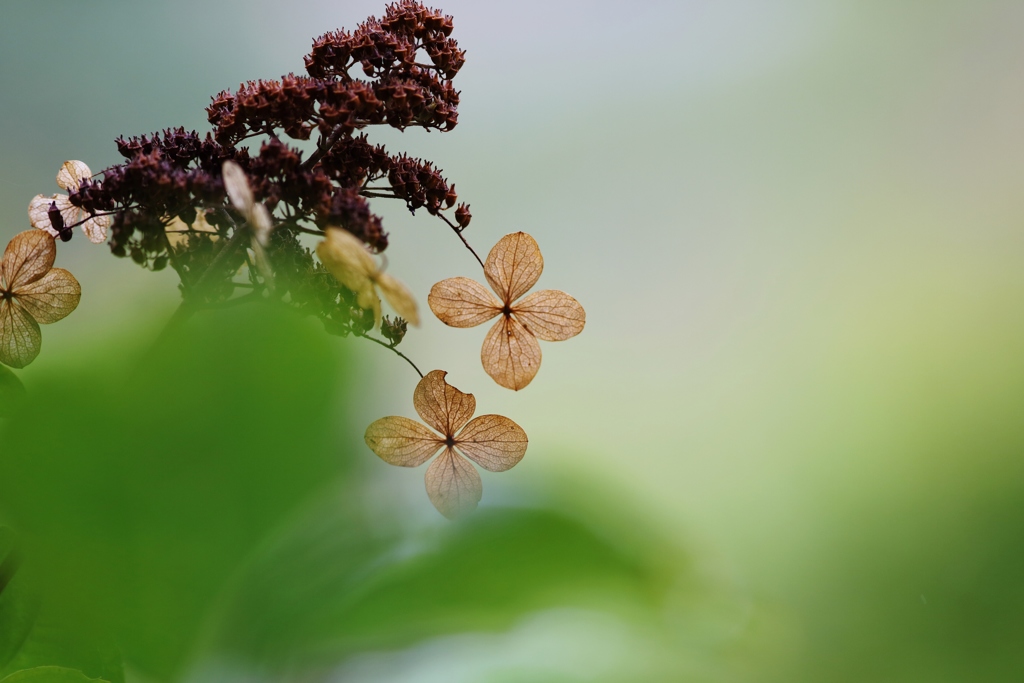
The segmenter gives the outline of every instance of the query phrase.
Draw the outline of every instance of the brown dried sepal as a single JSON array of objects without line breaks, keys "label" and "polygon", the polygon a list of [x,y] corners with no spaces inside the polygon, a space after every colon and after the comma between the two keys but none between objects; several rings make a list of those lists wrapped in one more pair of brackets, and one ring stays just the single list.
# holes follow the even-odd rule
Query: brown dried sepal
[{"label": "brown dried sepal", "polygon": [[473,327],[501,315],[486,336],[481,351],[481,361],[486,372],[501,386],[515,390],[525,388],[539,371],[542,354],[537,339],[548,341],[563,341],[579,334],[585,326],[586,316],[584,309],[572,296],[557,290],[541,290],[522,298],[538,281],[543,271],[544,261],[536,241],[523,231],[504,236],[490,252],[483,267],[486,279],[499,298],[495,299],[481,284],[464,277],[450,278],[434,284],[428,297],[428,306],[441,321],[452,327]]},{"label": "brown dried sepal", "polygon": [[55,240],[43,231],[31,230],[17,234],[7,246],[0,264],[0,363],[17,368],[25,367],[37,357],[41,346],[41,336],[39,325],[57,322],[72,312],[78,305],[81,295],[79,283],[69,271],[52,267],[56,254]]},{"label": "brown dried sepal", "polygon": [[469,460],[490,471],[498,472],[508,470],[522,460],[528,445],[527,435],[514,421],[500,415],[484,415],[471,419],[476,405],[474,396],[461,391],[445,382],[446,371],[434,370],[426,375],[418,384],[414,392],[414,405],[420,417],[440,434],[408,418],[396,416],[381,418],[367,428],[364,438],[368,446],[384,461],[398,466],[413,467],[420,465],[443,448],[443,452],[428,468],[425,479],[428,496],[433,504],[445,516],[452,519],[473,511],[481,498],[482,486],[479,475]]}]

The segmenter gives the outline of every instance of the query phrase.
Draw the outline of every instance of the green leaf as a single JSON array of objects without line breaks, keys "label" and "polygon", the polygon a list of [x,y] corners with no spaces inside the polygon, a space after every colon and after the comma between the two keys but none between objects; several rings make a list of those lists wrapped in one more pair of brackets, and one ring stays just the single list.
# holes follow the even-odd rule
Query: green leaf
[{"label": "green leaf", "polygon": [[8,528],[0,527],[0,674],[4,671],[8,663],[15,658],[27,639],[34,625],[38,610],[38,596],[26,586],[25,574],[21,570],[21,555],[15,552],[15,534]]},{"label": "green leaf", "polygon": [[0,365],[0,419],[8,418],[12,416],[16,410],[24,401],[26,394],[26,390],[17,375],[5,366]]},{"label": "green leaf", "polygon": [[233,655],[270,665],[309,666],[340,660],[366,650],[399,648],[446,634],[484,630],[503,631],[531,612],[555,606],[576,605],[614,609],[625,602],[633,610],[659,611],[670,587],[686,575],[683,567],[675,561],[668,545],[639,547],[599,525],[593,527],[564,512],[551,509],[482,509],[465,521],[431,536],[361,531],[358,518],[339,514],[328,523],[323,511],[315,511],[321,527],[317,534],[300,533],[257,559],[239,583],[218,630],[220,646]]},{"label": "green leaf", "polygon": [[338,456],[333,425],[342,417],[334,407],[333,390],[342,376],[328,339],[312,323],[267,305],[221,311],[192,322],[145,355],[126,378],[123,349],[112,347],[111,366],[102,374],[39,377],[26,410],[0,434],[0,510],[24,536],[27,550],[37,561],[47,600],[70,613],[96,619],[113,635],[125,657],[149,678],[172,680],[190,656],[209,610],[227,581],[265,537],[310,495],[346,474],[346,462]]},{"label": "green leaf", "polygon": [[90,678],[86,676],[80,671],[67,668],[52,666],[44,666],[18,671],[2,679],[0,683],[106,683],[102,679]]}]

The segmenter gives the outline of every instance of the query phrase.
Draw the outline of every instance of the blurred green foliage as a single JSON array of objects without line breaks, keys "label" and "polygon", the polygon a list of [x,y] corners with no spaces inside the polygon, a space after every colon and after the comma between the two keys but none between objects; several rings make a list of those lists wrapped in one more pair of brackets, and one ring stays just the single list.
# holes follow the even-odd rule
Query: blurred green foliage
[{"label": "blurred green foliage", "polygon": [[42,377],[0,433],[0,518],[17,532],[4,531],[5,556],[21,558],[0,597],[0,674],[43,666],[67,667],[115,683],[123,682],[122,656],[131,669],[155,681],[181,680],[203,661],[227,657],[244,667],[276,674],[328,666],[367,649],[404,647],[439,635],[480,629],[501,630],[534,610],[561,604],[611,604],[608,595],[620,595],[644,609],[658,610],[680,571],[651,548],[645,553],[556,509],[488,509],[461,523],[412,531],[401,520],[369,515],[360,501],[371,456],[351,436],[344,408],[361,397],[329,339],[317,326],[277,308],[258,305],[200,317],[164,337],[128,369],[121,360],[140,356],[112,346],[112,366]]}]

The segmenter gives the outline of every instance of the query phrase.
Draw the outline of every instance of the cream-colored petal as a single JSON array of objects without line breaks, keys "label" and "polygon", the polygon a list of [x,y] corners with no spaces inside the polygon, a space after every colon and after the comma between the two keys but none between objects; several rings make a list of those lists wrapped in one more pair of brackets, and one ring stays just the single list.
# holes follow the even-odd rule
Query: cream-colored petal
[{"label": "cream-colored petal", "polygon": [[437,282],[432,288],[428,296],[428,304],[437,318],[447,325],[459,328],[473,327],[493,318],[501,312],[502,304],[482,285],[468,278],[456,277]]},{"label": "cream-colored petal", "polygon": [[66,195],[57,195],[47,196],[39,194],[35,196],[30,202],[28,209],[28,213],[32,227],[46,232],[55,238],[59,236],[59,232],[53,228],[49,216],[49,211],[51,204],[55,202],[57,198]]},{"label": "cream-colored petal", "polygon": [[230,159],[223,163],[222,170],[222,176],[225,190],[234,208],[247,217],[252,211],[254,203],[254,197],[246,174],[238,164]]},{"label": "cream-colored petal", "polygon": [[38,355],[41,347],[41,336],[39,327],[35,320],[18,304],[16,299],[0,299],[0,363],[16,368],[23,368],[33,361]]},{"label": "cream-colored petal", "polygon": [[40,324],[49,324],[61,320],[77,308],[81,297],[81,288],[76,278],[66,270],[54,267],[44,277],[16,290],[15,295],[19,304]]},{"label": "cream-colored petal", "polygon": [[417,412],[425,422],[446,437],[452,437],[469,421],[475,411],[476,404],[474,395],[462,392],[445,381],[446,371],[434,370],[422,378],[414,391],[414,406]]},{"label": "cream-colored petal", "polygon": [[426,472],[425,479],[427,493],[432,503],[441,514],[450,519],[455,519],[471,512],[476,508],[482,496],[482,482],[479,474],[471,463],[448,447],[431,463]]},{"label": "cream-colored petal", "polygon": [[541,362],[541,350],[536,338],[517,321],[513,318],[502,317],[491,329],[485,338],[481,352],[481,359],[485,371],[501,386],[518,391],[530,383],[539,369]]},{"label": "cream-colored petal", "polygon": [[405,417],[392,416],[379,419],[372,423],[365,432],[364,439],[368,447],[377,455],[386,462],[393,465],[407,467],[415,467],[422,464],[444,446],[444,439],[420,423]]},{"label": "cream-colored petal", "polygon": [[370,283],[370,278],[377,273],[376,263],[362,242],[344,229],[331,227],[325,231],[325,239],[317,245],[317,255],[323,264],[341,284],[354,292],[358,293]]},{"label": "cream-colored petal", "polygon": [[586,317],[583,307],[571,296],[558,290],[541,290],[530,294],[512,306],[513,315],[537,338],[546,341],[562,341],[577,335],[584,329]]},{"label": "cream-colored petal", "polygon": [[75,160],[70,160],[64,162],[56,177],[57,183],[62,189],[72,191],[77,191],[83,181],[89,178],[93,175],[89,167],[84,162]]},{"label": "cream-colored petal", "polygon": [[410,290],[401,282],[387,273],[379,273],[376,277],[376,283],[384,298],[395,312],[411,324],[418,327],[420,323],[417,303]]},{"label": "cream-colored petal", "polygon": [[477,417],[470,421],[455,439],[456,449],[485,469],[496,472],[508,470],[522,460],[528,445],[528,439],[524,430],[512,420],[503,416],[490,414]]},{"label": "cream-colored petal", "polygon": [[0,288],[9,292],[16,292],[25,286],[43,277],[52,267],[56,254],[56,247],[53,238],[45,232],[34,230],[28,230],[18,234],[8,243],[0,265]]},{"label": "cream-colored petal", "polygon": [[97,244],[101,244],[105,242],[107,235],[107,230],[111,222],[111,217],[107,215],[98,215],[90,218],[82,224],[82,228],[90,242]]},{"label": "cream-colored petal", "polygon": [[269,212],[264,205],[258,203],[253,205],[249,218],[255,239],[264,247],[269,244],[270,235],[274,228],[273,221]]},{"label": "cream-colored petal", "polygon": [[540,277],[543,270],[543,259],[538,245],[533,237],[524,232],[518,232],[504,236],[490,251],[484,265],[485,276],[493,289],[502,299],[505,304],[513,302],[534,286]]}]

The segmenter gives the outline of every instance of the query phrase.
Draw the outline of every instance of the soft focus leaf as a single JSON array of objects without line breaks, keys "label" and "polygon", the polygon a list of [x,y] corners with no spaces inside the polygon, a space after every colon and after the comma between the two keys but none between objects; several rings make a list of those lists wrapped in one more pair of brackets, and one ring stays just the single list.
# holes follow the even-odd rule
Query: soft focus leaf
[{"label": "soft focus leaf", "polygon": [[476,508],[482,496],[482,482],[479,474],[472,464],[452,449],[448,448],[431,463],[426,472],[425,479],[426,488],[430,501],[441,514],[450,519],[454,519],[465,516]]},{"label": "soft focus leaf", "polygon": [[458,450],[485,469],[496,472],[508,470],[522,460],[527,450],[528,440],[526,433],[518,424],[506,417],[491,414],[480,416],[471,420],[456,438],[456,446]]},{"label": "soft focus leaf", "polygon": [[40,377],[27,406],[0,434],[0,511],[25,538],[28,552],[37,558],[47,597],[96,618],[117,638],[126,658],[150,678],[173,679],[190,654],[208,611],[228,580],[267,533],[317,490],[344,475],[345,463],[333,449],[332,427],[340,417],[331,399],[338,373],[324,334],[305,322],[268,305],[219,311],[216,316],[196,318],[145,356],[139,368],[125,380],[118,355],[111,374]]},{"label": "soft focus leaf", "polygon": [[540,347],[535,336],[514,318],[503,317],[494,324],[486,336],[481,349],[481,361],[486,372],[501,386],[517,391],[527,386],[538,372],[542,358]]},{"label": "soft focus leaf", "polygon": [[217,641],[227,654],[276,666],[318,668],[361,652],[401,648],[448,634],[505,630],[530,613],[557,606],[611,607],[625,597],[635,610],[662,611],[668,591],[686,575],[671,548],[633,531],[628,539],[600,524],[592,528],[564,512],[548,509],[483,509],[435,534],[369,532],[357,516],[315,512],[292,532],[290,541],[281,543],[258,559],[242,578],[218,628]]},{"label": "soft focus leaf", "polygon": [[41,347],[41,335],[39,327],[35,320],[26,312],[16,299],[0,299],[0,363],[16,368],[23,368],[32,362],[39,354]]},{"label": "soft focus leaf", "polygon": [[18,377],[8,368],[0,363],[0,419],[11,417],[20,405],[25,400],[26,392],[24,386]]},{"label": "soft focus leaf", "polygon": [[53,268],[42,278],[20,288],[16,292],[17,300],[38,323],[49,324],[61,320],[76,309],[81,299],[81,288],[76,278],[68,271],[58,268]]},{"label": "soft focus leaf", "polygon": [[105,683],[103,679],[89,678],[80,671],[74,669],[52,666],[46,666],[18,671],[2,679],[0,683]]},{"label": "soft focus leaf", "polygon": [[493,318],[501,313],[502,305],[484,286],[468,278],[456,277],[441,281],[433,285],[428,296],[428,305],[439,320],[449,326],[460,328],[474,327]]},{"label": "soft focus leaf", "polygon": [[563,341],[579,334],[584,329],[586,317],[583,307],[572,296],[557,290],[541,290],[530,294],[514,305],[511,310],[518,320],[538,339],[546,341]]},{"label": "soft focus leaf", "polygon": [[505,304],[510,304],[531,289],[539,279],[542,273],[544,262],[538,245],[533,237],[524,232],[518,232],[504,236],[490,251],[484,265],[485,276],[493,289],[502,299]]},{"label": "soft focus leaf", "polygon": [[7,245],[0,264],[0,288],[8,292],[16,292],[22,287],[41,278],[52,268],[56,255],[56,248],[53,238],[43,232],[29,230],[17,234]]},{"label": "soft focus leaf", "polygon": [[21,556],[15,552],[15,534],[9,529],[0,526],[0,676],[2,676],[8,664],[18,654],[33,628],[38,610],[38,597],[26,585],[25,574],[21,571]]},{"label": "soft focus leaf", "polygon": [[414,391],[413,402],[417,412],[425,422],[446,437],[451,437],[469,421],[476,409],[476,402],[473,394],[464,393],[446,382],[447,371],[435,370],[428,373],[419,381]]},{"label": "soft focus leaf", "polygon": [[444,439],[420,423],[405,417],[391,416],[375,420],[366,430],[364,440],[371,450],[389,464],[406,467],[415,467],[422,464],[444,446]]}]

